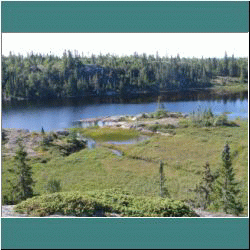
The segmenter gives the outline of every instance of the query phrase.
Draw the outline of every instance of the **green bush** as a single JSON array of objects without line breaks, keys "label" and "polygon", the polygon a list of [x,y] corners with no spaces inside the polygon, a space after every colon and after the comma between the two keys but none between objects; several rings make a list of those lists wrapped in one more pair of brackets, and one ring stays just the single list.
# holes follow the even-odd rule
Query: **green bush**
[{"label": "green bush", "polygon": [[153,132],[156,132],[158,130],[159,126],[158,124],[156,124],[148,126],[148,129]]},{"label": "green bush", "polygon": [[145,119],[150,117],[149,114],[142,113],[142,116],[141,117]]},{"label": "green bush", "polygon": [[54,145],[59,151],[63,156],[67,156],[71,154],[79,151],[87,147],[87,144],[85,140],[81,140],[83,139],[77,137],[77,132],[73,130],[72,130],[69,135],[61,140],[57,140],[54,144]]},{"label": "green bush", "polygon": [[170,116],[169,115],[167,111],[163,109],[159,109],[155,112],[154,113],[154,118],[158,119],[166,117]]},{"label": "green bush", "polygon": [[99,211],[109,213],[114,212],[119,214],[122,216],[145,217],[192,217],[197,216],[185,203],[166,198],[154,197],[146,197],[134,196],[133,194],[123,191],[112,189],[114,190],[97,191],[87,192],[82,194],[78,192],[58,193],[40,196],[25,201],[17,205],[14,209],[18,212],[26,212],[31,215],[44,216],[56,213],[61,213],[66,215],[85,216],[93,216]]}]

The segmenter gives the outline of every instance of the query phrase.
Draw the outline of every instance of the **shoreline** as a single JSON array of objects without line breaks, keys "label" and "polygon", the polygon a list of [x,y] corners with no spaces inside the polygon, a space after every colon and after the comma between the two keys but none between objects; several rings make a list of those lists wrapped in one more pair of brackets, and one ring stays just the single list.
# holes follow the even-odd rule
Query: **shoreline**
[{"label": "shoreline", "polygon": [[[136,115],[131,115],[123,114],[125,115],[105,116],[99,116],[92,118],[87,118],[71,121],[74,126],[70,127],[59,128],[46,131],[48,132],[58,132],[71,129],[72,128],[79,128],[79,124],[80,125],[83,123],[91,123],[93,124],[85,127],[80,127],[81,128],[90,128],[96,126],[100,128],[104,127],[117,128],[130,129],[135,128],[139,130],[140,128],[141,127],[136,128],[136,123],[137,121],[139,126],[141,122],[142,122],[149,125],[157,124],[161,124],[166,122],[166,120],[177,120],[177,121],[181,118],[188,118],[190,113],[176,112],[167,112],[169,113],[169,117],[162,118],[156,119],[158,118],[152,118],[144,119],[144,121],[140,120],[141,119],[143,115],[148,115],[155,112],[143,112]],[[22,128],[14,127],[5,127],[1,126],[1,131],[6,130],[11,130],[19,132],[24,132],[28,133],[35,132],[40,132],[40,128],[35,130],[33,129]],[[94,126],[94,123],[99,123],[97,122],[105,123],[109,123],[106,125],[101,125],[95,124]],[[238,117],[242,120],[248,120],[248,117]],[[229,120],[233,121],[237,120],[237,117]],[[124,118],[126,119],[128,120],[124,120]]]},{"label": "shoreline", "polygon": [[[105,127],[132,129],[132,128],[139,129],[139,126],[142,121],[145,124],[159,124],[164,123],[173,124],[177,125],[177,121],[181,118],[187,118],[188,114],[183,113],[179,112],[168,112],[168,113],[167,117],[158,117],[160,118],[150,117],[156,112],[147,112],[149,113],[144,112],[146,113],[141,113],[134,115],[124,115],[110,116],[106,116],[91,118],[87,118],[78,120],[73,122],[76,125],[88,124],[86,128],[94,126]],[[101,126],[99,125],[101,122]]]},{"label": "shoreline", "polygon": [[243,86],[243,84],[239,84],[241,85],[231,86],[233,85],[227,86],[223,86],[213,85],[210,87],[201,88],[173,89],[160,90],[159,92],[155,92],[144,90],[128,93],[127,94],[127,95],[121,94],[118,92],[113,91],[112,93],[104,93],[100,94],[92,93],[87,93],[83,95],[70,96],[58,97],[35,98],[15,97],[6,97],[2,96],[2,102],[21,101],[46,100],[53,99],[58,100],[66,98],[67,99],[79,99],[88,97],[95,98],[106,98],[111,97],[126,98],[128,94],[130,99],[131,98],[147,96],[151,97],[158,96],[166,94],[174,93],[193,92],[210,92],[210,94],[221,96],[233,94],[246,93],[248,92],[248,85],[246,84],[247,85],[247,89],[242,89],[230,90],[230,86],[232,88],[239,86]]}]

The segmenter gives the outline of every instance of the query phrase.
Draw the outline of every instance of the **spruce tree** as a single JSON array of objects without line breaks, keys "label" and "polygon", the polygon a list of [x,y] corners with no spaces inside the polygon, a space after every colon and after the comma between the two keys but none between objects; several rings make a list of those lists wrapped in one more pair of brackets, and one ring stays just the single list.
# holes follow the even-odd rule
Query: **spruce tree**
[{"label": "spruce tree", "polygon": [[160,163],[160,170],[159,168],[160,176],[160,196],[163,197],[163,189],[164,181],[163,168],[163,164],[161,160]]},{"label": "spruce tree", "polygon": [[213,184],[217,177],[217,174],[212,174],[209,163],[207,161],[204,167],[204,168],[202,180],[198,186],[197,185],[195,190],[194,190],[197,194],[199,198],[199,205],[202,205],[205,210],[211,203],[211,195],[213,191]]},{"label": "spruce tree", "polygon": [[222,153],[222,164],[220,169],[219,170],[219,176],[215,184],[214,191],[214,207],[218,209],[222,208],[225,213],[231,213],[237,215],[239,215],[243,210],[242,204],[237,198],[239,197],[237,197],[240,191],[238,187],[238,182],[235,181],[235,177],[234,170],[232,166],[232,161],[230,153],[230,148],[228,144],[226,144]]},{"label": "spruce tree", "polygon": [[204,167],[204,168],[203,185],[201,187],[204,192],[205,196],[205,200],[207,204],[210,204],[210,194],[212,190],[212,184],[214,180],[214,176],[211,173],[210,167],[208,162],[207,162]]},{"label": "spruce tree", "polygon": [[162,198],[165,197],[170,197],[169,193],[165,185],[166,179],[164,175],[163,168],[163,164],[161,160],[160,162],[160,166],[159,170],[160,176],[160,195]]},{"label": "spruce tree", "polygon": [[15,185],[13,185],[13,191],[15,196],[15,200],[18,202],[24,200],[33,196],[33,191],[32,186],[34,182],[32,178],[32,173],[31,168],[26,162],[27,153],[24,149],[24,147],[19,139],[18,144],[18,148],[16,152],[15,158],[16,162],[16,167],[17,181]]}]

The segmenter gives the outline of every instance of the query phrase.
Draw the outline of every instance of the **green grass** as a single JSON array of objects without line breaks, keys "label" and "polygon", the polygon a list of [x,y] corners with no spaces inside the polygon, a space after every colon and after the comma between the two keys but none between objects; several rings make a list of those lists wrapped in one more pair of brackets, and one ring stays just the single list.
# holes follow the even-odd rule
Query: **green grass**
[{"label": "green grass", "polygon": [[246,91],[248,91],[248,84],[247,82],[243,83],[241,83],[239,78],[235,77],[217,77],[217,78],[212,80],[212,87],[211,87],[215,92],[219,94],[222,93],[238,93]]},{"label": "green grass", "polygon": [[120,141],[132,139],[138,137],[139,137],[140,133],[136,130],[132,129],[113,128],[105,127],[102,128],[94,127],[93,128],[89,128],[85,129],[77,128],[71,130],[79,132],[84,136],[89,137],[97,141]]},{"label": "green grass", "polygon": [[[177,199],[189,199],[193,198],[193,194],[187,191],[193,188],[200,180],[203,166],[207,160],[210,164],[212,171],[216,171],[221,163],[221,154],[225,143],[230,142],[231,151],[233,158],[233,163],[236,175],[236,179],[242,182],[242,184],[245,188],[242,193],[245,206],[247,203],[247,197],[248,155],[247,157],[248,149],[248,125],[247,121],[238,121],[241,127],[224,127],[226,126],[204,128],[192,127],[176,129],[176,135],[172,137],[155,136],[147,143],[143,143],[136,145],[121,145],[116,148],[123,151],[127,157],[130,156],[140,156],[142,159],[146,157],[156,162],[162,160],[165,164],[164,168],[167,179],[167,184],[170,194]],[[157,173],[157,164],[154,164],[154,169],[152,169],[151,176]],[[150,164],[145,162],[145,165]]]},{"label": "green grass", "polygon": [[153,132],[157,132],[157,131],[165,133],[174,134],[175,134],[175,131],[173,130],[175,127],[175,126],[170,124],[166,125],[158,124],[152,124],[150,125],[146,125],[145,127],[149,130]]},{"label": "green grass", "polygon": [[[155,197],[159,196],[159,161],[162,160],[164,164],[164,173],[167,179],[166,186],[170,194],[172,199],[181,201],[193,199],[195,194],[188,190],[193,188],[200,182],[204,165],[208,160],[212,171],[217,170],[221,163],[221,154],[226,141],[230,145],[236,177],[237,180],[241,182],[242,190],[241,194],[245,209],[245,214],[247,213],[248,191],[248,122],[243,120],[238,120],[239,127],[217,126],[219,127],[181,127],[175,129],[176,134],[170,137],[158,135],[154,135],[150,139],[131,145],[112,145],[113,148],[120,150],[124,153],[123,156],[118,156],[112,153],[110,149],[101,145],[94,149],[84,149],[67,156],[62,155],[52,149],[43,153],[38,157],[32,158],[27,162],[32,166],[33,176],[36,182],[34,189],[35,193],[46,194],[46,186],[51,177],[61,181],[62,191],[65,192],[77,191],[82,192],[114,188],[118,188],[132,192],[133,194],[148,197]],[[99,139],[103,143],[108,140],[129,139],[134,136],[140,136],[139,132],[132,130],[127,130],[107,128],[81,130],[84,135]],[[14,178],[12,174],[7,171],[7,168],[13,168],[15,162],[11,157],[2,157],[2,195],[9,193],[9,187],[5,180]]]},{"label": "green grass", "polygon": [[189,207],[182,202],[169,199],[150,197],[145,197],[135,196],[131,193],[118,190],[106,190],[104,191],[86,192],[82,194],[78,192],[58,193],[31,198],[19,204],[15,208],[16,211],[21,213],[25,212],[33,216],[47,216],[56,213],[61,213],[65,215],[86,216],[92,216],[101,211],[103,213],[117,213],[122,216],[151,217],[190,217],[197,216]]},{"label": "green grass", "polygon": [[218,93],[238,93],[246,91],[248,91],[248,84],[244,83],[240,83],[238,84],[222,86],[220,85],[215,85],[213,86],[215,91]]}]

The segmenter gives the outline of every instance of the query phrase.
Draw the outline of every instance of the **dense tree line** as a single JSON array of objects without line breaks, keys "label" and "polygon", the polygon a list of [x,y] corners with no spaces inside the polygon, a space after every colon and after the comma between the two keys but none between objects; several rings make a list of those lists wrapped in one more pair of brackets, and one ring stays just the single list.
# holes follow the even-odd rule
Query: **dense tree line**
[{"label": "dense tree line", "polygon": [[211,79],[218,76],[240,77],[242,83],[248,76],[248,58],[240,58],[228,57],[226,52],[224,58],[182,58],[178,55],[175,57],[160,57],[157,52],[156,55],[136,54],[128,56],[102,55],[93,55],[89,56],[81,55],[77,52],[65,51],[62,57],[51,55],[44,55],[31,53],[26,56],[9,54],[9,56],[2,56],[2,93],[3,99],[10,98],[49,98],[90,95],[114,94],[115,93],[125,95],[146,91],[157,93],[161,90],[176,90],[194,88],[202,88],[211,86]]}]

